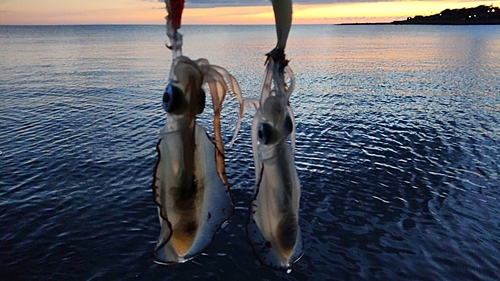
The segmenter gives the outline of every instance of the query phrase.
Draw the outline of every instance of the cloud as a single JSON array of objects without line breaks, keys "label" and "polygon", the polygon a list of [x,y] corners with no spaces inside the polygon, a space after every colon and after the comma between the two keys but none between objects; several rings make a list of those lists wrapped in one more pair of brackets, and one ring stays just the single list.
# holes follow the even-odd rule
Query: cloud
[{"label": "cloud", "polygon": [[[186,8],[203,8],[226,7],[233,7],[256,6],[266,6],[271,5],[271,0],[186,0],[185,5]],[[362,3],[385,2],[398,2],[401,0],[293,0],[293,5],[302,5],[325,4],[331,4]],[[459,0],[455,2],[485,2],[482,0]],[[417,0],[415,1],[430,2],[443,2],[443,0]],[[164,0],[141,0],[148,2],[159,2],[164,3]]]},{"label": "cloud", "polygon": [[[247,6],[263,6],[270,5],[270,0],[187,0],[184,5],[189,8],[203,8],[224,7]],[[165,0],[140,0],[146,2],[157,2],[164,3]],[[325,0],[324,2],[329,2]]]}]

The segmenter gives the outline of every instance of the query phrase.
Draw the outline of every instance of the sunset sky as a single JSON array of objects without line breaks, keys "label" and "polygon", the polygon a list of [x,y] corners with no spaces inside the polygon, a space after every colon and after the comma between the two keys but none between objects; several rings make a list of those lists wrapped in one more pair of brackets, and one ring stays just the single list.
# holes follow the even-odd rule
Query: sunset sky
[{"label": "sunset sky", "polygon": [[[78,24],[163,24],[166,13],[163,0],[90,0],[85,1],[69,0],[0,0],[0,25],[41,25]],[[293,24],[331,24],[353,22],[386,22],[417,15],[428,15],[437,13],[447,8],[452,8],[474,7],[480,5],[488,5],[500,6],[500,1],[419,1],[355,0],[294,0]],[[188,0],[184,11],[182,24],[273,24],[274,22],[270,0]]]}]

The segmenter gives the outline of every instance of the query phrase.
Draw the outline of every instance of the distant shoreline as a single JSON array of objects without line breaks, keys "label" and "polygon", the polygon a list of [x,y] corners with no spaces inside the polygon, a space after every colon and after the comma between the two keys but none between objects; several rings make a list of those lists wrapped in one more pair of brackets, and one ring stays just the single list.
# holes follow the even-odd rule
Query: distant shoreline
[{"label": "distant shoreline", "polygon": [[391,22],[387,22],[367,23],[341,23],[336,25],[500,25],[500,21],[492,22],[476,22],[472,23],[458,22],[421,22],[419,23],[403,21],[395,21]]},{"label": "distant shoreline", "polygon": [[479,6],[472,8],[452,9],[454,10],[446,9],[437,14],[426,16],[418,15],[414,17],[409,17],[405,20],[382,23],[342,23],[339,25],[500,25],[500,10],[498,7],[479,5]]}]

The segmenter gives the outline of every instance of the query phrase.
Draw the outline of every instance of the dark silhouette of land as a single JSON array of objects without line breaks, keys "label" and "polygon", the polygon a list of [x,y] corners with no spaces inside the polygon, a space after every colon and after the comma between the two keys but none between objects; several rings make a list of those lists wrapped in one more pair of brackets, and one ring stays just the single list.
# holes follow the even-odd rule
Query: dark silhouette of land
[{"label": "dark silhouette of land", "polygon": [[473,8],[452,9],[454,10],[447,9],[438,14],[427,16],[416,16],[403,21],[394,21],[393,24],[426,24],[449,25],[471,25],[494,24],[500,24],[500,9],[497,7],[481,5]]},{"label": "dark silhouette of land", "polygon": [[440,13],[428,16],[424,16],[418,15],[414,17],[409,17],[405,20],[399,21],[394,21],[390,23],[363,23],[368,25],[373,24],[377,25],[382,24],[386,24],[407,25],[412,24],[417,25],[479,25],[500,24],[500,9],[497,7],[481,5],[473,8],[451,9],[447,9],[440,12]]}]

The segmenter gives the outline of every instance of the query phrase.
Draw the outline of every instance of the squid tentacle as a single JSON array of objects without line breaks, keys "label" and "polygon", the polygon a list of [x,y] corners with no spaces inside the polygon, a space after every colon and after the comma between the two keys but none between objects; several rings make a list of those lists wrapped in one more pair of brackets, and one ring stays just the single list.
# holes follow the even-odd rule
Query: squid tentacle
[{"label": "squid tentacle", "polygon": [[219,66],[215,65],[210,65],[209,78],[219,82],[224,87],[223,91],[217,91],[218,95],[211,94],[212,98],[214,98],[214,96],[218,96],[219,103],[214,103],[214,111],[217,107],[217,109],[222,110],[222,103],[225,97],[226,92],[232,94],[230,95],[236,96],[238,103],[240,107],[239,111],[238,118],[233,136],[228,146],[231,147],[234,143],[237,137],[237,135],[240,129],[244,110],[244,104],[241,89],[236,79],[225,69]]},{"label": "squid tentacle", "polygon": [[203,71],[207,73],[204,76],[204,82],[208,85],[213,104],[214,114],[214,133],[215,143],[218,150],[216,154],[216,162],[220,177],[224,184],[228,185],[228,181],[225,172],[225,164],[223,160],[224,156],[224,147],[221,130],[220,120],[220,116],[222,109],[222,105],[225,99],[226,93],[228,92],[236,96],[240,107],[239,114],[234,134],[229,146],[230,147],[234,142],[240,128],[244,105],[240,87],[235,78],[225,69],[219,66],[209,64],[208,60],[198,60],[197,62],[203,67]]},{"label": "squid tentacle", "polygon": [[295,88],[295,78],[292,69],[288,66],[285,68],[286,72],[287,77],[288,75],[289,84],[287,85],[285,94],[287,97],[289,99],[291,95]]}]

